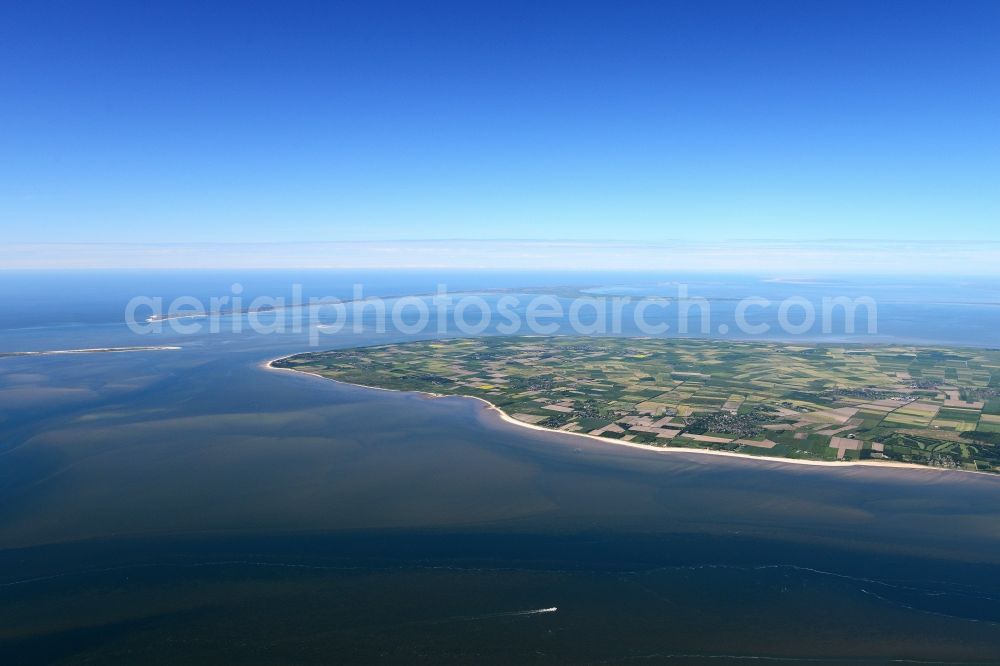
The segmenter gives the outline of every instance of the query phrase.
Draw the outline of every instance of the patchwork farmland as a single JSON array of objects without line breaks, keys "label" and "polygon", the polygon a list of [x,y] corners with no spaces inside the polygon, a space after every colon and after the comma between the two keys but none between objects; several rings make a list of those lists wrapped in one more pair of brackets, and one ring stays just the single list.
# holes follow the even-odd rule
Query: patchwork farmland
[{"label": "patchwork farmland", "polygon": [[711,340],[563,337],[482,337],[407,343],[296,355],[274,362],[275,366],[310,372],[341,381],[398,390],[476,396],[493,403],[515,419],[548,428],[663,447],[701,448],[788,458],[823,460],[888,460],[980,471],[1000,471],[1000,351],[896,346],[805,345]]}]

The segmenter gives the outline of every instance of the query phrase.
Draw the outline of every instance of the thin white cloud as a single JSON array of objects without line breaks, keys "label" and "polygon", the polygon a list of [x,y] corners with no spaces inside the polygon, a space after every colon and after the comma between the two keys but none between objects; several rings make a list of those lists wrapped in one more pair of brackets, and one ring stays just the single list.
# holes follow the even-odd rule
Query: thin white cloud
[{"label": "thin white cloud", "polygon": [[615,271],[740,271],[768,274],[843,274],[856,273],[917,275],[929,274],[1000,275],[1000,243],[897,241],[730,241],[714,243],[683,241],[657,242],[625,241],[585,242],[574,240],[429,240],[425,241],[381,241],[258,243],[179,243],[157,244],[102,243],[15,243],[0,245],[0,269],[447,269],[574,270]]}]

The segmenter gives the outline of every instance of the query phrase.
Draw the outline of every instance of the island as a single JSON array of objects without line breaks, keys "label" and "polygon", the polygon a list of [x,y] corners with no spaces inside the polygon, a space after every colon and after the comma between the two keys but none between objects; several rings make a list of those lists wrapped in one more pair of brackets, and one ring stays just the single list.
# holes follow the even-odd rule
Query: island
[{"label": "island", "polygon": [[310,373],[343,382],[393,390],[477,397],[492,404],[515,421],[532,426],[654,447],[696,449],[808,461],[858,461],[906,463],[983,472],[1000,472],[1000,350],[887,345],[805,344],[698,339],[491,336],[414,342],[298,354],[272,361],[270,366]]},{"label": "island", "polygon": [[65,355],[70,354],[113,353],[122,353],[152,351],[174,351],[182,349],[178,346],[132,346],[126,347],[83,348],[79,349],[52,350],[5,352],[0,352],[0,358],[32,356]]}]

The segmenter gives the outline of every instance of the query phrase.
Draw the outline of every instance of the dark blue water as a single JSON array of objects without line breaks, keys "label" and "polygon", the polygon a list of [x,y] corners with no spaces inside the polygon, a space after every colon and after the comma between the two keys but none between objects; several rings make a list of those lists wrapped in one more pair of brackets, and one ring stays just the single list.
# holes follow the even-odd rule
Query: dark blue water
[{"label": "dark blue water", "polygon": [[[284,294],[298,280],[310,294],[350,296],[356,273],[216,275],[5,275],[2,351],[142,345],[179,346],[173,351],[0,358],[0,656],[5,663],[156,662],[322,663],[359,661],[484,663],[665,661],[674,663],[883,662],[889,659],[996,664],[1000,655],[1000,482],[991,476],[941,471],[814,467],[683,454],[658,455],[506,425],[476,402],[373,391],[260,367],[267,359],[309,349],[309,331],[261,335],[248,330],[181,335],[168,330],[138,337],[120,322],[123,305],[133,294],[217,296],[239,280],[247,294]],[[913,284],[858,283],[845,294],[879,293],[880,337],[992,346],[996,304],[994,286],[956,282],[923,289],[935,302],[913,296]],[[364,274],[367,294],[432,293],[442,281],[453,291],[552,291],[564,299],[588,287],[609,292],[663,290],[668,279],[615,275]],[[776,298],[797,293],[819,299],[827,287],[702,276],[690,292],[726,304],[748,292]],[[346,330],[321,336],[324,349],[408,338],[366,326],[360,335]]]}]

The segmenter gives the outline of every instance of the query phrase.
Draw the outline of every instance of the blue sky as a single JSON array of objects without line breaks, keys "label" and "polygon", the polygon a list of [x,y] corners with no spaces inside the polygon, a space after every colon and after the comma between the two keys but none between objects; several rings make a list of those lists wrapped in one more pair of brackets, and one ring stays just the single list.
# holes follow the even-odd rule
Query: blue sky
[{"label": "blue sky", "polygon": [[5,2],[0,10],[0,222],[6,242],[103,242],[158,243],[467,239],[679,240],[698,242],[738,239],[1000,240],[1000,2],[804,2],[451,3]]}]

